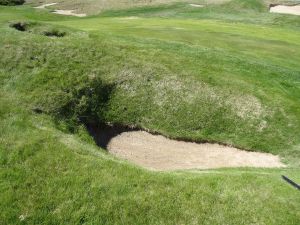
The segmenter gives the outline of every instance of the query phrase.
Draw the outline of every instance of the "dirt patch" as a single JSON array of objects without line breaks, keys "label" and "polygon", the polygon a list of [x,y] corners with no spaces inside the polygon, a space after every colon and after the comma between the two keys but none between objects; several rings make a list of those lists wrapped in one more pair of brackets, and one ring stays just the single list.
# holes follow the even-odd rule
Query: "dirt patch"
[{"label": "dirt patch", "polygon": [[80,17],[84,17],[87,15],[85,14],[78,14],[73,12],[76,10],[54,10],[53,13],[63,15],[75,16]]},{"label": "dirt patch", "polygon": [[295,15],[300,15],[300,5],[287,6],[285,5],[270,5],[270,12],[273,13],[275,13],[290,14]]},{"label": "dirt patch", "polygon": [[250,152],[231,147],[218,144],[202,143],[197,143],[173,140],[167,138],[160,135],[151,134],[145,131],[141,131],[135,128],[127,128],[120,126],[98,126],[88,125],[87,127],[90,133],[94,138],[98,145],[106,149],[111,153],[116,156],[130,161],[140,166],[153,170],[165,171],[187,169],[206,169],[232,167],[262,167],[266,168],[281,167],[286,166],[281,163],[279,157],[268,153]]}]

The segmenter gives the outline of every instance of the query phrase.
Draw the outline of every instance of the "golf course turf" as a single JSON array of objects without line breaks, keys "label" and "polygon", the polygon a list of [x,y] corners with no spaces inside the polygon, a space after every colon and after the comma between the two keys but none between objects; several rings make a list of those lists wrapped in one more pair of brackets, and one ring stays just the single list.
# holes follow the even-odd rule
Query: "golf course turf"
[{"label": "golf course turf", "polygon": [[[81,18],[54,14],[48,9],[36,9],[30,4],[19,6],[0,6],[0,224],[229,224],[300,224],[300,192],[281,179],[282,174],[300,184],[300,16],[268,13],[269,1],[255,0],[233,0],[228,1],[194,1],[104,10],[98,14],[93,10],[84,12],[89,16]],[[249,151],[276,154],[287,167],[281,168],[223,168],[208,170],[181,170],[170,172],[153,172],[113,156],[97,145],[86,128],[91,124],[111,124],[145,130],[173,139],[209,143],[217,143]],[[205,5],[195,8],[189,4]]]}]

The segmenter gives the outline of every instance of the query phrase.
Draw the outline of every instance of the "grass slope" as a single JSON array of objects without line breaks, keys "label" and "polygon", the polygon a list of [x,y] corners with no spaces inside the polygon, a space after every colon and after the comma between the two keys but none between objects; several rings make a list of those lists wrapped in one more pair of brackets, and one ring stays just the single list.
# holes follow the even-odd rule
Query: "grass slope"
[{"label": "grass slope", "polygon": [[107,0],[106,1],[100,0],[91,0],[87,1],[83,0],[55,0],[51,1],[47,0],[27,0],[26,4],[37,6],[44,4],[51,3],[58,3],[57,5],[48,7],[54,9],[65,9],[69,10],[72,9],[79,13],[85,13],[89,15],[93,15],[110,10],[121,10],[128,9],[130,10],[134,7],[139,7],[141,8],[146,7],[146,12],[150,6],[155,8],[160,7],[168,9],[168,13],[174,14],[174,10],[169,8],[169,3],[173,3],[173,5],[179,5],[184,6],[191,11],[197,12],[199,8],[191,6],[190,4],[197,4],[209,6],[215,7],[213,8],[214,14],[217,12],[215,5],[220,7],[219,13],[226,17],[226,14],[228,17],[228,12],[232,14],[233,10],[234,12],[239,14],[244,13],[251,11],[256,11],[260,12],[267,11],[270,4],[299,4],[300,2],[299,0],[125,0],[121,1]]},{"label": "grass slope", "polygon": [[[246,16],[234,11],[226,11],[221,15],[219,5],[211,7],[209,14],[203,9],[192,9],[198,12],[190,15],[186,6],[176,4],[168,6],[108,12],[96,17],[81,19],[55,15],[27,7],[0,7],[0,88],[0,164],[1,187],[0,206],[1,210],[0,221],[5,224],[33,224],[42,222],[49,224],[251,224],[299,224],[299,195],[297,191],[282,181],[279,175],[284,174],[299,182],[300,141],[298,136],[300,129],[300,74],[299,17],[292,16],[270,15],[245,5]],[[235,169],[162,173],[149,172],[113,157],[95,146],[81,122],[108,122],[139,126],[174,138],[225,143],[255,151],[272,152],[284,158],[290,167],[283,169]],[[21,32],[9,27],[10,21],[27,21],[27,31]],[[63,38],[48,37],[43,34],[54,31],[67,33]],[[262,15],[261,19],[249,20],[249,15]],[[292,21],[289,25],[277,21]]]},{"label": "grass slope", "polygon": [[49,3],[54,3],[52,2],[58,3],[58,4],[51,8],[66,9],[72,9],[77,11],[75,12],[80,12],[89,14],[96,14],[102,11],[110,9],[121,9],[134,7],[139,6],[146,6],[176,2],[176,0],[125,0],[121,1],[109,0],[102,1],[104,0],[88,0],[90,1],[82,0],[55,0],[51,1],[47,0],[27,0],[26,3],[31,5],[35,5],[37,6]]}]

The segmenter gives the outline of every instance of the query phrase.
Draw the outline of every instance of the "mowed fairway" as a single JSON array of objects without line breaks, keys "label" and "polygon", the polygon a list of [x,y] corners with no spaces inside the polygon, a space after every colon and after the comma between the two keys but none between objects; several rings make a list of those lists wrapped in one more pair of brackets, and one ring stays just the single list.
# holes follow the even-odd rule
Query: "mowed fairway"
[{"label": "mowed fairway", "polygon": [[[295,70],[299,70],[299,65],[298,60],[300,56],[299,31],[292,28],[270,27],[263,25],[256,25],[240,23],[231,23],[214,20],[203,20],[159,18],[125,17],[120,17],[116,18],[95,18],[71,21],[58,22],[59,24],[82,30],[96,32],[100,34],[112,35],[135,41],[131,38],[136,38],[139,44],[155,41],[164,41],[160,44],[185,44],[187,48],[193,48],[198,51],[204,49],[213,51],[221,57],[226,55],[242,57],[249,61],[266,62],[272,63],[276,66],[289,66]],[[195,59],[195,67],[199,67],[200,60]],[[285,55],[289,55],[289,58],[281,57]],[[181,65],[188,68],[191,65]],[[234,67],[228,63],[228,67]],[[211,64],[216,64],[212,61]]]},{"label": "mowed fairway", "polygon": [[[187,6],[184,3],[106,12],[97,16],[82,18],[55,15],[45,10],[33,9],[29,6],[11,7],[0,7],[0,224],[209,224],[300,224],[300,196],[298,190],[281,179],[284,174],[300,184],[300,25],[300,17],[285,15],[269,15],[260,0],[235,0],[223,5],[224,12],[218,4],[201,8]],[[224,144],[241,149],[278,155],[286,168],[224,168],[209,170],[185,170],[169,172],[154,172],[113,156],[96,144],[85,127],[102,123],[116,124],[144,129],[173,139]],[[24,31],[13,29],[21,25]]]}]

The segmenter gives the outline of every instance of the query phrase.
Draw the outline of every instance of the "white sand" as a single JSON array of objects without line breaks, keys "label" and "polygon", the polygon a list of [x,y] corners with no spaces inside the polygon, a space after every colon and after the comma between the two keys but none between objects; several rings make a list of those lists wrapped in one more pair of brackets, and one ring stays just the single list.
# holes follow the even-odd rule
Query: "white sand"
[{"label": "white sand", "polygon": [[52,13],[63,15],[75,16],[80,17],[84,17],[87,15],[85,14],[78,14],[73,12],[76,10],[56,10]]},{"label": "white sand", "polygon": [[58,3],[47,3],[49,4],[44,4],[40,6],[35,7],[33,8],[39,9],[43,9],[49,6],[55,5]]},{"label": "white sand", "polygon": [[279,157],[271,154],[245,151],[230,147],[217,144],[199,144],[195,143],[171,140],[159,135],[155,135],[142,131],[133,131],[131,132],[125,132],[113,138],[109,143],[107,148],[109,152],[119,157],[130,161],[143,167],[154,170],[162,170],[195,169],[204,169],[230,167],[263,167],[267,168],[276,167],[284,167],[285,165],[281,163]]},{"label": "white sand", "polygon": [[[54,10],[53,13],[63,15],[75,16],[80,17],[85,17],[86,15],[87,14],[82,14],[74,13],[75,10]],[[40,6],[36,7],[33,8],[40,9],[44,9],[49,6],[52,6],[57,4],[59,3],[47,3],[49,4],[44,4]]]},{"label": "white sand", "polygon": [[189,4],[190,6],[195,7],[201,8],[205,6],[204,5],[194,4]]},{"label": "white sand", "polygon": [[280,13],[287,14],[300,15],[300,5],[291,6],[277,5],[278,6],[271,7],[270,10],[271,13]]}]

